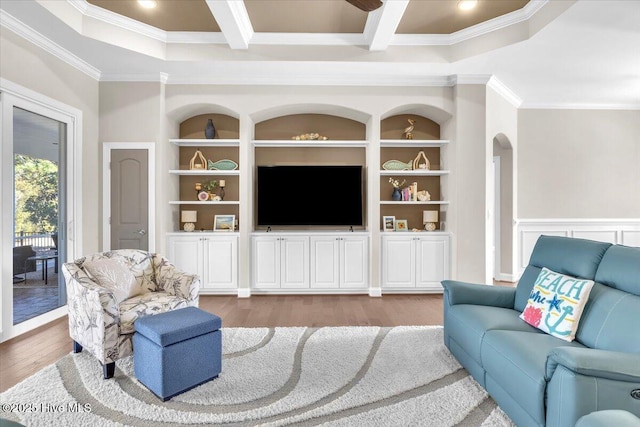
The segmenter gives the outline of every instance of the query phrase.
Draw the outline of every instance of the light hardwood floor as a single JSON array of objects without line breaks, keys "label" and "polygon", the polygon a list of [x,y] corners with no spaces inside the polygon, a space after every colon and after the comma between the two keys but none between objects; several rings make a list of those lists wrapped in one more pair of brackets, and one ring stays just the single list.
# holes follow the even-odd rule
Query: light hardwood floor
[{"label": "light hardwood floor", "polygon": [[[442,295],[385,295],[381,298],[374,298],[364,295],[315,295],[299,296],[253,296],[247,299],[240,299],[235,296],[200,296],[200,308],[218,315],[223,319],[223,327],[258,327],[303,326],[315,327],[328,326],[366,326],[439,325],[443,323],[442,302]],[[71,351],[72,344],[68,332],[68,319],[64,317],[16,338],[0,344],[0,392],[9,388],[41,369],[53,363]]]}]

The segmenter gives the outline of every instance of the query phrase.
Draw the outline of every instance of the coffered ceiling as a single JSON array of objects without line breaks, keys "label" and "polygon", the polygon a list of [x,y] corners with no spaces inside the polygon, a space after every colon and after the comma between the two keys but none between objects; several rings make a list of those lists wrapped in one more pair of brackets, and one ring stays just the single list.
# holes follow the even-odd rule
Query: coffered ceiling
[{"label": "coffered ceiling", "polygon": [[479,0],[475,10],[464,12],[457,9],[457,0],[382,0],[383,6],[367,14],[344,0],[157,0],[156,9],[142,10],[135,0],[1,0],[0,5],[0,25],[33,42],[101,81],[163,81],[169,84],[388,86],[450,86],[461,81],[483,83],[491,77],[514,104],[531,108],[553,106],[588,108],[640,108],[640,0]]},{"label": "coffered ceiling", "polygon": [[[252,27],[255,32],[284,33],[363,33],[368,14],[343,0],[243,0]],[[397,34],[449,34],[523,8],[530,1],[526,0],[482,0],[474,11],[463,11],[458,8],[456,0],[411,0],[407,5],[398,24]],[[166,31],[211,32],[219,32],[220,28],[209,8],[205,0],[157,0],[157,6],[152,9],[143,9],[136,1],[116,0],[87,0],[90,4]]]}]

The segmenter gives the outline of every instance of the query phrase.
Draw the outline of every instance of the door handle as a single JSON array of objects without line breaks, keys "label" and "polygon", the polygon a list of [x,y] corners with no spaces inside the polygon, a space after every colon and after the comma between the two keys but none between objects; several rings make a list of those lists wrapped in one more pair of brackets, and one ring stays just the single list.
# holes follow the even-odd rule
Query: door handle
[{"label": "door handle", "polygon": [[136,233],[143,236],[146,235],[146,230],[142,229],[138,230],[137,229]]}]

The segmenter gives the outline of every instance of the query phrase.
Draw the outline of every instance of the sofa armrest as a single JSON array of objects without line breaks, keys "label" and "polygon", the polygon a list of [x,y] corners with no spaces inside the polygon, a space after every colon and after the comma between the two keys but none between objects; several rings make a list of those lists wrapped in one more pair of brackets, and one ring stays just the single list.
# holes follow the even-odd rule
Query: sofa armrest
[{"label": "sofa armrest", "polygon": [[625,353],[587,348],[565,347],[558,347],[551,351],[547,359],[546,366],[546,375],[547,379],[551,379],[559,364],[563,366],[575,373],[587,376],[602,378],[618,381],[635,382],[640,382],[640,355],[631,353]]},{"label": "sofa armrest", "polygon": [[94,282],[80,266],[74,263],[67,263],[62,266],[62,271],[66,281],[69,327],[70,337],[99,359],[103,364],[112,362],[111,357],[118,351],[118,338],[120,334],[120,316],[119,307],[112,292]]},{"label": "sofa armrest", "polygon": [[154,255],[153,260],[157,286],[164,291],[171,294],[185,299],[190,306],[198,306],[199,296],[199,291],[201,284],[200,279],[198,275],[186,273],[180,270],[172,264],[165,258],[159,255]]},{"label": "sofa armrest", "polygon": [[442,284],[446,296],[450,305],[469,304],[491,306],[506,308],[514,308],[516,288],[502,287],[471,283],[452,280],[444,280]]}]

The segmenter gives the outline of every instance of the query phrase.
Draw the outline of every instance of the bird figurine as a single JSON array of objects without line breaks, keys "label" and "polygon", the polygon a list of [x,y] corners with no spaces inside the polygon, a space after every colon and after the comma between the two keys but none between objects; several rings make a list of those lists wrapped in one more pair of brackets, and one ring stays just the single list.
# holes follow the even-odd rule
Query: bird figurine
[{"label": "bird figurine", "polygon": [[408,119],[410,126],[406,127],[403,133],[404,137],[408,140],[412,140],[413,139],[413,135],[412,132],[414,129],[415,120],[413,119]]}]

